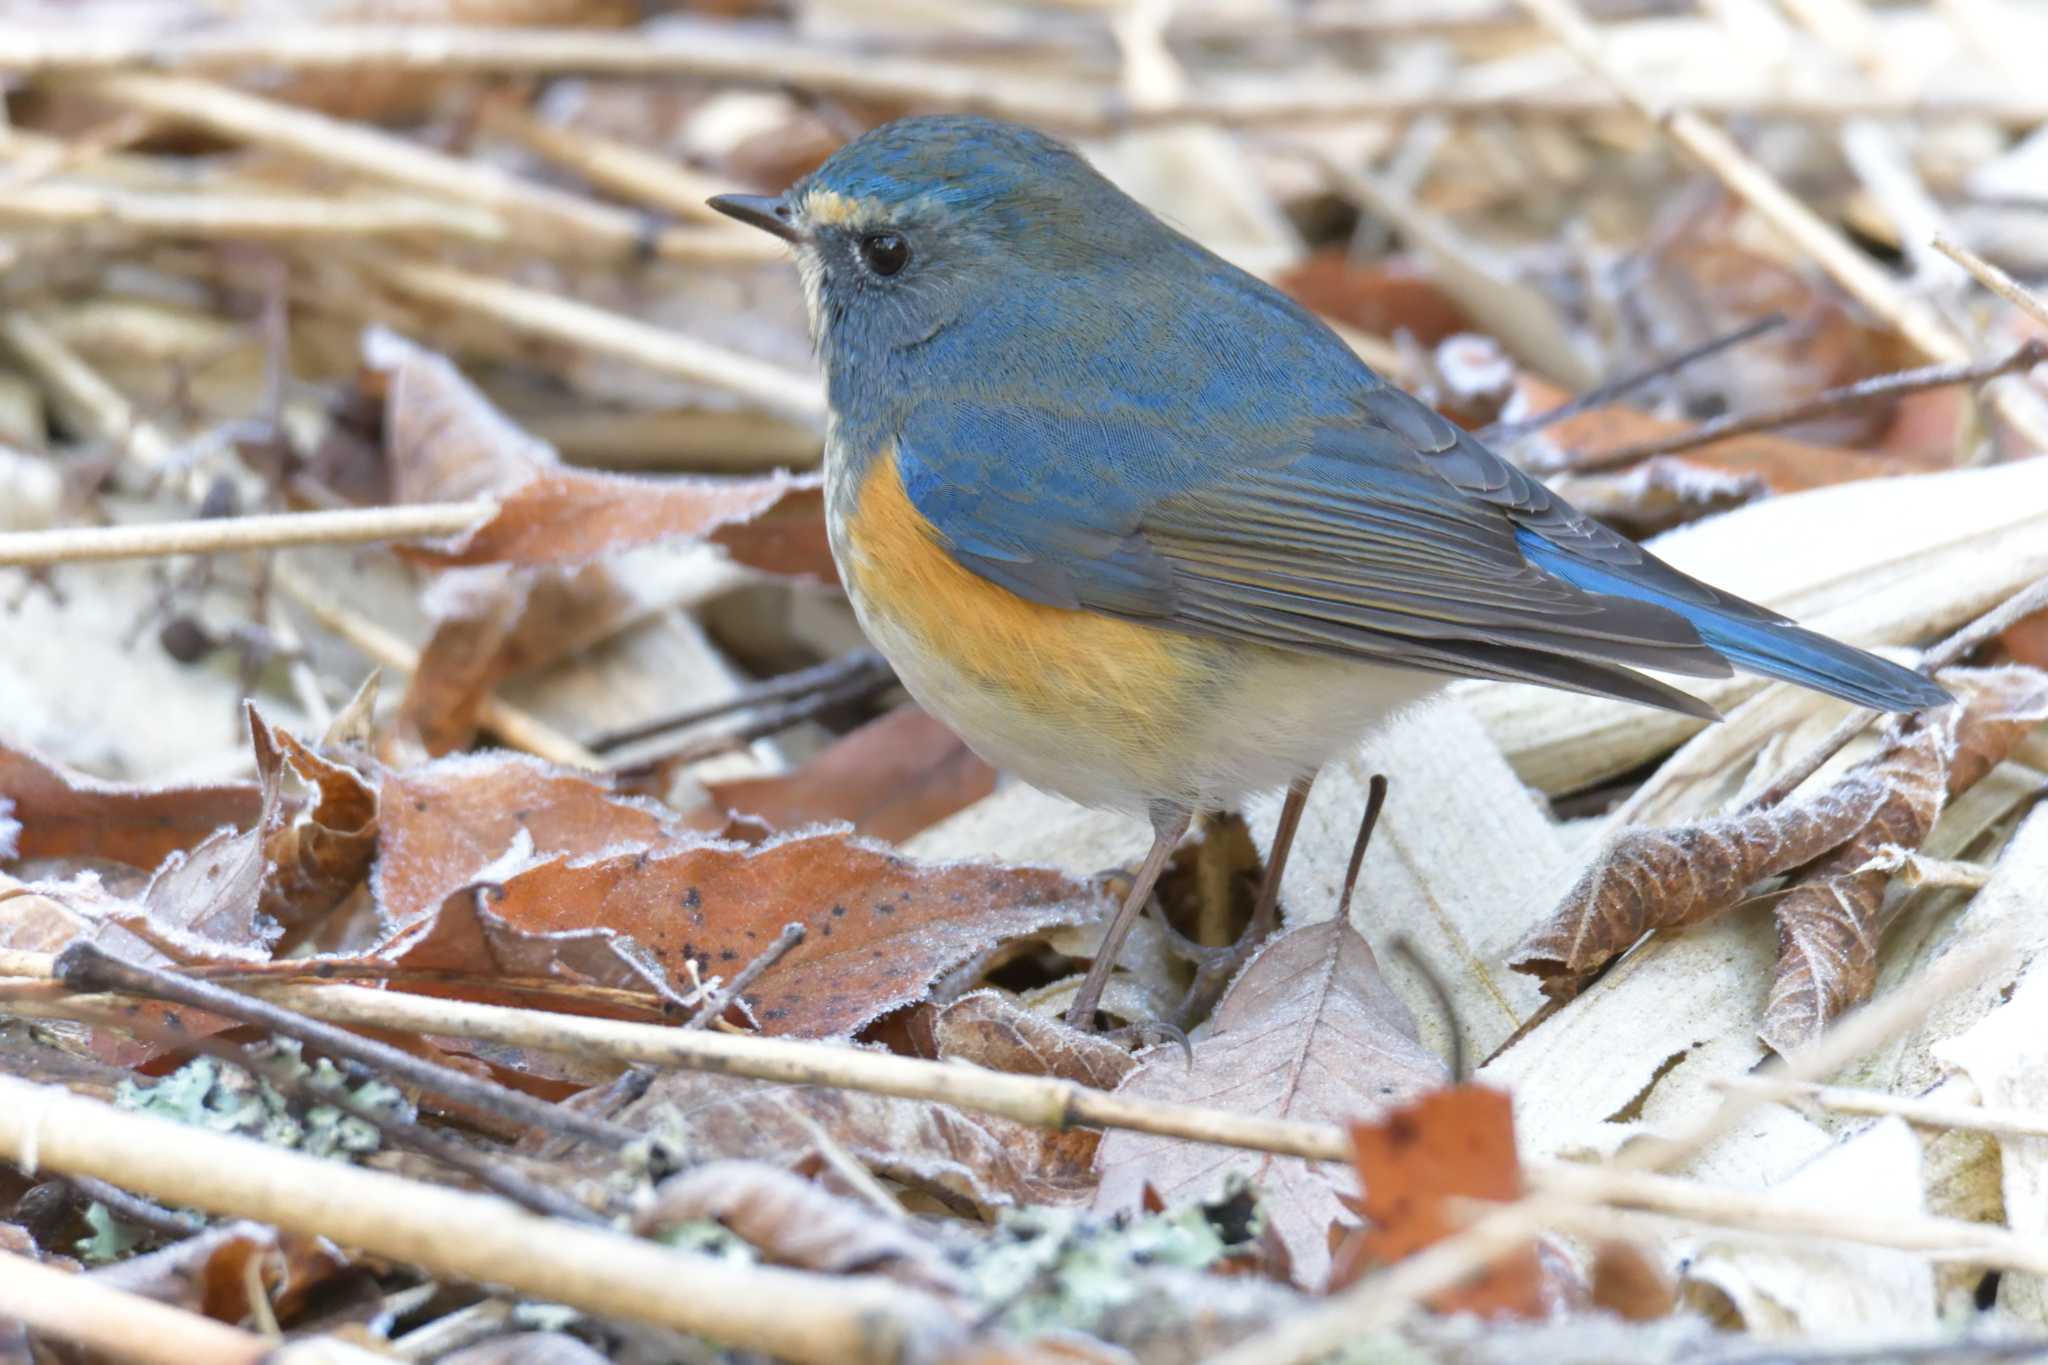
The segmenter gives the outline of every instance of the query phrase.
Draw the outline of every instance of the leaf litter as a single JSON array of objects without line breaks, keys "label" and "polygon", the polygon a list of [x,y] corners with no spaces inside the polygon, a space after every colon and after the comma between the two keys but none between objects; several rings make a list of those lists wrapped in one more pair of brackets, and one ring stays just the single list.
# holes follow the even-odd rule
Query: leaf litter
[{"label": "leaf litter", "polygon": [[[1321,787],[1347,804],[1385,753],[1402,758],[1350,923],[1326,920],[1355,821],[1311,808],[1283,896],[1287,922],[1180,1046],[1074,1032],[1058,1017],[1127,863],[1125,831],[1010,785],[881,680],[854,696],[805,683],[859,640],[828,556],[799,290],[779,253],[701,210],[707,192],[779,188],[892,106],[975,99],[1044,117],[1043,79],[1105,166],[1192,235],[1282,282],[1381,369],[1506,448],[1579,504],[1700,573],[1867,644],[1921,645],[2048,573],[2037,378],[1856,397],[1702,444],[1702,421],[1781,410],[1921,364],[1930,334],[1723,165],[1686,177],[1655,131],[1628,129],[1542,29],[1368,15],[1372,71],[1317,16],[1246,27],[1232,15],[1018,16],[1015,29],[921,28],[832,0],[732,27],[703,13],[648,19],[609,0],[414,6],[405,18],[460,22],[400,71],[372,55],[344,79],[294,68],[340,16],[177,3],[177,31],[276,19],[300,44],[258,45],[263,82],[79,85],[106,72],[27,68],[9,108],[9,371],[0,377],[0,497],[9,529],[480,502],[473,520],[425,543],[41,568],[0,582],[0,998],[6,1070],[126,1103],[177,1122],[378,1167],[419,1188],[530,1181],[657,1245],[799,1280],[749,1280],[804,1322],[845,1286],[935,1305],[961,1361],[1270,1359],[1350,1281],[1367,1297],[1459,1245],[1476,1207],[1541,1199],[1550,1159],[1594,1160],[1699,1122],[1765,1046],[1790,1056],[2037,901],[2043,692],[2038,614],[1942,674],[1963,704],[1883,731],[1782,802],[1702,816],[1710,793],[1763,791],[1827,714],[1763,692],[1714,746],[1666,762],[1682,725],[1491,685],[1466,689]],[[1874,1323],[1899,1342],[1955,1325],[2043,1333],[2039,1274],[1933,1262],[1912,1245],[1931,1209],[2039,1232],[2039,1139],[1956,1129],[1919,1150],[1903,1126],[1771,1104],[1676,1168],[1682,1179],[1794,1204],[1882,1185],[1901,1245],[1862,1245],[1577,1206],[1579,1232],[1471,1263],[1345,1341],[1360,1360],[1718,1359],[1771,1335],[1822,1348]],[[117,1187],[0,1168],[0,1244],[67,1268],[88,1241],[98,1284],[313,1346],[335,1338],[448,1362],[764,1357],[750,1340],[658,1338],[646,1324],[694,1295],[690,1259],[634,1312],[579,1312],[572,1280],[477,1284],[418,1250],[394,1257],[245,1221],[188,1225]],[[1675,83],[1742,104],[1801,203],[1922,267],[1929,213],[2025,280],[2048,265],[1972,186],[2028,182],[2028,138],[1964,110],[1872,174],[1869,130],[1787,115],[1718,16],[1667,15]],[[294,1051],[278,1065],[351,1087],[457,1147],[428,1158],[224,1062],[251,1032],[234,1020],[139,996],[75,1007],[45,965],[80,938],[140,964],[359,1008],[358,1024],[451,1072],[517,1086],[567,1125],[531,1127]],[[1856,1076],[1902,1094],[2029,1108],[2040,934]],[[1217,821],[1183,847],[1107,998],[1122,1019],[1166,1018],[1187,993],[1191,956],[1229,941],[1261,874],[1250,837]],[[805,1039],[796,1081],[378,1025],[380,1001],[678,1028],[743,1048]],[[557,72],[484,94],[464,64],[529,24],[659,55],[748,40],[788,89],[686,68],[657,80]],[[1887,50],[1929,55],[1898,129],[1942,103],[1962,19],[1916,4],[1873,11]],[[1981,367],[2031,336],[2020,307],[1950,292],[1940,324]],[[1165,1105],[1293,1126],[1237,1147],[1153,1133]],[[1871,100],[1827,33],[1794,33],[1818,102]],[[1423,116],[1288,114],[1332,75]],[[1459,1085],[1423,1038],[1503,1047],[1500,1090]],[[935,1066],[939,1099],[846,1083],[853,1058]],[[91,3],[57,15],[115,66],[134,16]],[[602,739],[685,708],[727,727],[627,751]],[[1531,94],[1479,122],[1437,114],[1508,79]],[[797,1358],[866,1360],[869,1339],[824,1330]],[[1077,42],[1125,56],[1116,86],[1061,55]],[[1552,423],[1536,419],[1597,380],[1621,395]],[[102,222],[47,218],[77,193],[128,209]],[[1021,1083],[1046,1102],[1026,1123],[988,1091]],[[373,665],[392,690],[329,715]],[[1623,14],[1601,21],[1617,51],[1653,34]],[[1943,1175],[1934,1153],[1965,1138],[1981,1160]],[[1392,936],[1414,934],[1421,956],[1380,972]],[[1158,99],[1173,118],[1127,129],[1127,110]],[[1624,823],[1641,807],[1691,822],[1656,831]]]}]

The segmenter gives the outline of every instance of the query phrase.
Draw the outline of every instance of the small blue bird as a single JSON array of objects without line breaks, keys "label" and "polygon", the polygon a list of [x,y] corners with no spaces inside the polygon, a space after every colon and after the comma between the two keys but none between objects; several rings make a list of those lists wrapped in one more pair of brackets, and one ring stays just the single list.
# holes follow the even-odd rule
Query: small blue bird
[{"label": "small blue bird", "polygon": [[[1121,943],[1193,815],[1284,785],[1297,815],[1315,771],[1385,718],[1459,676],[1533,682],[1714,718],[1706,704],[1635,670],[1726,677],[1734,666],[1883,710],[1917,710],[1950,700],[1931,680],[1688,578],[1582,513],[1372,370],[1309,311],[1160,222],[1060,142],[1028,128],[976,117],[918,117],[887,124],[849,144],[782,196],[718,196],[712,207],[792,243],[829,387],[826,496],[830,541],[858,619],[915,698],[994,764],[1081,803],[1149,815],[1156,839],[1068,1015],[1089,1025]],[[1280,868],[1270,867],[1251,933],[1270,931]]]}]

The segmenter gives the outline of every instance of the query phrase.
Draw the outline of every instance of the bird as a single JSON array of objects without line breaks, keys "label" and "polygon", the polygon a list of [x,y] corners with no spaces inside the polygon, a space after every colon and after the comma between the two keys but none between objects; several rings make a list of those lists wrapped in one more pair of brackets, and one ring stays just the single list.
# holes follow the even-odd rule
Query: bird
[{"label": "bird", "polygon": [[[1180,233],[1111,183],[1065,142],[1026,126],[979,116],[933,115],[889,121],[850,141],[780,195],[720,194],[709,206],[791,244],[828,392],[823,496],[829,544],[857,619],[914,699],[992,764],[1058,796],[1148,818],[1154,838],[1066,1014],[1091,1028],[1119,949],[1194,817],[1282,787],[1296,819],[1317,769],[1456,677],[1542,684],[1716,720],[1711,706],[1644,671],[1717,678],[1737,668],[1884,711],[1916,711],[1951,700],[1929,677],[1813,632],[1676,570],[1591,517],[1372,369],[1308,309]],[[1273,931],[1282,849],[1275,848],[1246,938]]]}]

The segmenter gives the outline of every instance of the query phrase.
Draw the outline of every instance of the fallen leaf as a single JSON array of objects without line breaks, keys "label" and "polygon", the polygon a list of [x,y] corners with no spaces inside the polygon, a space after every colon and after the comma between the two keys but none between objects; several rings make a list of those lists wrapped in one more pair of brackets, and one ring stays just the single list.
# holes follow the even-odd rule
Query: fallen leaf
[{"label": "fallen leaf", "polygon": [[1923,843],[1946,804],[1971,788],[2048,718],[2048,673],[2021,665],[1995,670],[1949,670],[1941,676],[1961,704],[1916,717],[1878,759],[1891,775],[1892,791],[1884,806],[1847,841],[1800,874],[1799,883],[1773,905],[1780,937],[1778,962],[1759,1033],[1780,1054],[1811,1039],[1844,1012],[1868,999],[1876,983],[1879,945],[1891,921],[1885,890],[1902,861]]},{"label": "fallen leaf", "polygon": [[[786,836],[755,848],[692,833],[662,844],[575,858],[547,852],[490,881],[487,910],[471,895],[450,896],[437,915],[395,936],[378,952],[398,962],[484,975],[497,970],[510,932],[531,945],[552,934],[565,943],[623,943],[678,983],[701,977],[728,976],[746,965],[792,921],[805,925],[806,939],[769,969],[742,998],[766,1033],[810,1036],[848,1034],[888,1011],[922,998],[938,975],[1005,937],[1101,915],[1107,908],[1098,891],[1050,870],[965,864],[921,866],[881,846],[839,832]],[[492,931],[472,932],[472,917]]]},{"label": "fallen leaf", "polygon": [[[411,554],[442,566],[505,563],[533,566],[574,566],[626,548],[680,539],[703,540],[753,521],[790,497],[798,500],[773,535],[738,536],[752,563],[773,558],[773,549],[790,553],[795,522],[822,528],[822,505],[809,496],[818,486],[816,477],[781,473],[746,479],[681,478],[657,480],[587,472],[563,467],[554,449],[512,423],[445,358],[381,328],[371,328],[364,337],[365,363],[380,374],[386,389],[386,436],[395,502],[406,503],[496,498],[499,510],[480,525]],[[831,578],[829,555],[822,561],[789,564],[786,571]],[[804,541],[813,552],[822,545],[822,532]]]},{"label": "fallen leaf", "polygon": [[997,1071],[1057,1077],[1112,1091],[1138,1066],[1130,1053],[1099,1035],[1075,1029],[1059,1018],[1021,1007],[997,991],[984,989],[964,996],[940,1008],[932,1024],[936,1050],[941,1059],[963,1061]]},{"label": "fallen leaf", "polygon": [[1677,1304],[1677,1288],[1668,1275],[1633,1243],[1609,1240],[1596,1246],[1589,1277],[1590,1305],[1629,1321],[1642,1322],[1654,1321],[1671,1315]]},{"label": "fallen leaf", "polygon": [[[1443,1082],[1443,1064],[1417,1042],[1413,1019],[1382,978],[1367,942],[1348,922],[1333,920],[1289,930],[1264,947],[1233,984],[1213,1015],[1213,1033],[1196,1043],[1192,1069],[1177,1046],[1154,1048],[1117,1093],[1302,1121],[1339,1122],[1381,1111]],[[1227,1174],[1244,1174],[1261,1187],[1270,1214],[1303,1285],[1321,1286],[1331,1265],[1326,1230],[1341,1214],[1340,1190],[1327,1166],[1295,1158],[1202,1146],[1119,1129],[1104,1135],[1096,1163],[1103,1176],[1095,1207],[1104,1211],[1138,1206],[1148,1184],[1170,1203],[1212,1194]]]},{"label": "fallen leaf", "polygon": [[1386,260],[1369,264],[1357,263],[1342,246],[1319,249],[1276,277],[1273,282],[1304,306],[1376,336],[1387,337],[1405,330],[1424,346],[1434,346],[1453,335],[1470,329],[1471,324],[1460,307],[1441,291],[1428,272],[1410,261]]},{"label": "fallen leaf", "polygon": [[820,1133],[877,1174],[985,1213],[1017,1203],[1060,1204],[1084,1200],[1095,1185],[1087,1152],[1048,1140],[1094,1133],[1061,1134],[940,1104],[827,1086],[783,1085],[702,1073],[674,1072],[657,1077],[643,1097],[619,1112],[618,1121],[669,1143],[686,1164],[741,1157],[788,1168],[807,1160],[821,1144]]},{"label": "fallen leaf", "polygon": [[943,1294],[962,1294],[966,1283],[930,1242],[918,1236],[907,1223],[877,1217],[874,1210],[850,1198],[832,1193],[785,1169],[755,1160],[714,1160],[662,1181],[650,1203],[634,1215],[636,1233],[657,1236],[663,1227],[690,1220],[710,1220],[723,1225],[775,1263],[831,1274],[850,1274],[873,1271]]},{"label": "fallen leaf", "polygon": [[0,830],[10,822],[17,826],[11,852],[0,851],[0,858],[30,859],[87,858],[110,860],[145,869],[154,868],[174,851],[188,850],[223,826],[239,827],[256,819],[263,805],[260,785],[251,782],[159,787],[106,782],[66,770],[23,749],[0,744]]},{"label": "fallen leaf", "polygon": [[325,916],[366,879],[377,844],[378,792],[357,769],[313,751],[288,732],[274,729],[251,707],[251,729],[280,750],[284,761],[313,788],[313,801],[267,832],[264,852],[268,865],[258,909],[289,929]]},{"label": "fallen leaf", "polygon": [[501,857],[522,831],[531,838],[535,854],[585,855],[624,845],[656,846],[683,832],[672,811],[650,800],[619,794],[600,777],[556,768],[531,757],[502,751],[450,757],[403,771],[387,771],[380,784],[381,830],[373,883],[380,908],[390,926],[401,929],[436,911],[451,894],[475,881],[480,871]]},{"label": "fallen leaf", "polygon": [[[1349,1123],[1354,1165],[1363,1193],[1354,1210],[1370,1221],[1347,1236],[1329,1277],[1332,1292],[1354,1283],[1371,1268],[1393,1264],[1453,1234],[1462,1226],[1451,1205],[1456,1199],[1514,1200],[1523,1194],[1509,1094],[1484,1085],[1467,1084],[1428,1093],[1377,1120]],[[1428,1299],[1435,1311],[1529,1318],[1541,1315],[1544,1305],[1543,1272],[1533,1244],[1502,1258],[1461,1283]]]},{"label": "fallen leaf", "polygon": [[996,771],[967,748],[953,732],[914,705],[905,705],[853,731],[789,774],[708,784],[711,799],[725,810],[759,817],[778,830],[793,830],[820,823],[848,821],[857,832],[893,843],[904,840],[992,792]]}]

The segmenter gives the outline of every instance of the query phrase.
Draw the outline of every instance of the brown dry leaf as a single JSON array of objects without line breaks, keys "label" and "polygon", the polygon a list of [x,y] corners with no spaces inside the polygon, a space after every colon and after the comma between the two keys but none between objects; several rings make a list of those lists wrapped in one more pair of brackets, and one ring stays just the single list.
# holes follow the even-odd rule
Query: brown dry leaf
[{"label": "brown dry leaf", "polygon": [[1100,1036],[1075,1029],[1058,1018],[1024,1008],[996,990],[984,989],[969,994],[941,1008],[931,1024],[937,1053],[941,1059],[963,1061],[996,1071],[1056,1077],[1107,1090],[1115,1090],[1139,1064],[1128,1051]]},{"label": "brown dry leaf", "polygon": [[273,729],[251,708],[251,730],[260,735],[259,744],[275,744],[286,762],[315,792],[311,804],[269,832],[264,851],[269,866],[259,901],[259,910],[290,929],[325,916],[366,879],[377,846],[378,792],[357,769],[313,751],[288,732]]},{"label": "brown dry leaf", "polygon": [[1460,308],[1434,282],[1427,271],[1409,261],[1385,260],[1369,264],[1358,264],[1342,246],[1318,250],[1274,278],[1274,283],[1307,308],[1382,338],[1406,330],[1423,346],[1432,346],[1473,326]]},{"label": "brown dry leaf", "polygon": [[1546,995],[1558,1000],[1574,997],[1592,975],[1652,929],[1676,928],[1711,920],[1736,904],[1757,881],[1800,867],[1843,843],[1883,811],[1901,775],[1912,771],[1912,757],[1892,754],[1889,763],[1869,760],[1814,797],[1677,827],[1624,829],[1594,860],[1548,920],[1529,933],[1510,957],[1511,968],[1538,977]]},{"label": "brown dry leaf", "polygon": [[[488,496],[499,500],[499,512],[479,526],[415,554],[440,565],[512,564],[559,567],[576,565],[631,547],[681,539],[716,539],[793,499],[793,521],[822,528],[822,504],[811,495],[818,481],[781,472],[753,479],[642,479],[565,469],[553,449],[513,424],[445,358],[375,327],[364,336],[365,360],[386,383],[386,440],[396,503],[453,501]],[[770,559],[770,544],[792,554],[796,540],[821,547],[823,538],[798,536],[789,521],[779,521],[773,534],[735,536],[751,564]],[[830,578],[829,555],[823,562],[791,563],[786,571]]]},{"label": "brown dry leaf", "polygon": [[[1449,1203],[1455,1199],[1514,1200],[1523,1193],[1509,1094],[1490,1087],[1469,1083],[1429,1093],[1374,1122],[1349,1123],[1354,1165],[1364,1194],[1355,1207],[1370,1223],[1348,1235],[1329,1279],[1332,1292],[1354,1283],[1373,1267],[1393,1264],[1456,1232],[1462,1226]],[[1480,1273],[1427,1300],[1436,1311],[1530,1318],[1541,1316],[1545,1302],[1544,1273],[1534,1245],[1497,1260]]]},{"label": "brown dry leaf", "polygon": [[1668,1317],[1677,1307],[1678,1291],[1671,1278],[1635,1244],[1621,1241],[1604,1241],[1595,1248],[1589,1279],[1589,1296],[1591,1305],[1629,1321],[1644,1322]]},{"label": "brown dry leaf", "polygon": [[899,843],[993,791],[996,770],[971,752],[948,728],[914,705],[903,706],[853,731],[789,774],[708,784],[712,801],[727,811],[760,817],[775,829],[788,830],[845,820],[860,834]]},{"label": "brown dry leaf", "polygon": [[656,1187],[652,1202],[634,1216],[635,1232],[648,1236],[669,1225],[690,1220],[711,1220],[722,1224],[776,1263],[834,1275],[876,1271],[909,1284],[951,1295],[965,1291],[963,1277],[907,1223],[878,1218],[874,1210],[852,1199],[832,1193],[790,1171],[758,1161],[718,1159],[669,1178]]},{"label": "brown dry leaf", "polygon": [[1842,1013],[1867,999],[1876,984],[1879,945],[1890,921],[1885,892],[1902,855],[1920,847],[1946,803],[1976,784],[2048,718],[2048,674],[2026,666],[1987,670],[1948,670],[1941,678],[1962,704],[1918,717],[1875,760],[1890,773],[1891,793],[1884,806],[1847,841],[1800,874],[1800,883],[1773,905],[1779,931],[1779,956],[1759,1035],[1780,1054],[1812,1038]]},{"label": "brown dry leaf", "polygon": [[[1192,1070],[1177,1047],[1154,1048],[1118,1093],[1302,1121],[1337,1122],[1375,1113],[1443,1083],[1443,1064],[1417,1041],[1413,1019],[1382,978],[1367,942],[1346,920],[1333,920],[1289,930],[1267,945],[1232,985],[1213,1017],[1213,1033],[1196,1044]],[[1319,1287],[1331,1265],[1326,1231],[1343,1211],[1331,1168],[1295,1158],[1203,1146],[1119,1129],[1103,1136],[1097,1163],[1103,1178],[1095,1207],[1103,1211],[1138,1207],[1148,1184],[1169,1203],[1213,1195],[1228,1173],[1242,1173],[1263,1187],[1264,1205],[1292,1259],[1298,1283]]]},{"label": "brown dry leaf", "polygon": [[536,854],[585,855],[624,845],[643,847],[662,843],[682,833],[672,811],[649,800],[618,794],[599,777],[555,768],[525,755],[496,752],[458,756],[383,775],[380,793],[381,827],[374,885],[380,909],[392,927],[402,929],[428,915],[503,855],[523,831]]},{"label": "brown dry leaf", "polygon": [[820,1147],[820,1133],[877,1174],[985,1213],[1013,1203],[1072,1203],[1086,1198],[1095,1185],[1090,1166],[1094,1142],[1070,1146],[1054,1139],[1096,1136],[1089,1132],[1058,1133],[939,1104],[824,1086],[782,1085],[709,1074],[677,1072],[658,1077],[643,1097],[620,1112],[619,1121],[671,1143],[687,1164],[737,1157],[791,1168],[805,1161]]},{"label": "brown dry leaf", "polygon": [[[263,800],[260,784],[239,782],[197,786],[153,787],[106,782],[66,770],[27,751],[0,743],[0,859],[94,858],[118,862],[145,869],[155,867],[174,851],[188,850],[223,826],[240,827],[258,818]],[[9,847],[5,830],[18,825]]]},{"label": "brown dry leaf", "polygon": [[[665,844],[573,859],[554,854],[525,861],[494,876],[487,910],[470,894],[452,896],[434,919],[394,937],[379,952],[409,965],[478,973],[496,972],[508,944],[563,934],[563,943],[631,939],[634,954],[678,982],[737,972],[793,921],[805,925],[806,939],[764,974],[743,999],[766,1033],[811,1036],[845,1035],[892,1009],[922,998],[939,974],[1008,936],[1098,916],[1107,908],[1098,890],[1049,870],[964,864],[921,866],[877,844],[839,833],[812,833],[750,847],[690,833]],[[471,918],[490,931],[474,932]]]}]

